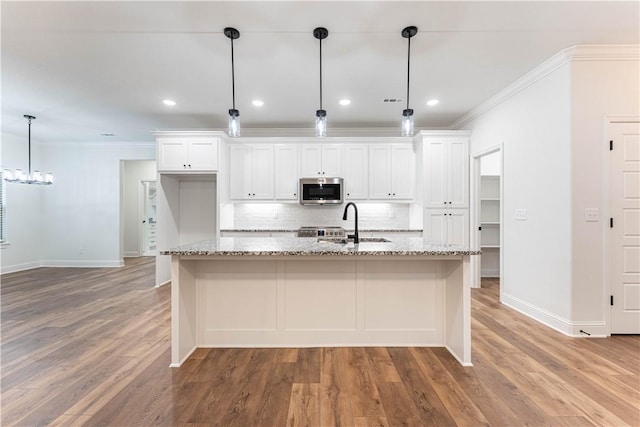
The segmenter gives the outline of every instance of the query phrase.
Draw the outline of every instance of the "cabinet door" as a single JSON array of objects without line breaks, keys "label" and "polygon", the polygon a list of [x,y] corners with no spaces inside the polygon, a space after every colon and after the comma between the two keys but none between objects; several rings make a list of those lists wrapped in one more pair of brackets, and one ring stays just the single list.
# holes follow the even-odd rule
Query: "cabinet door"
[{"label": "cabinet door", "polygon": [[448,219],[447,242],[452,245],[467,247],[469,244],[469,218],[467,209],[453,209],[448,211]]},{"label": "cabinet door", "polygon": [[369,148],[369,195],[370,199],[387,200],[391,199],[392,186],[391,185],[391,145],[379,145],[371,144]]},{"label": "cabinet door", "polygon": [[276,144],[274,147],[275,163],[275,198],[279,200],[297,200],[298,182],[298,147],[294,144]]},{"label": "cabinet door", "polygon": [[230,199],[246,200],[252,198],[251,146],[247,145],[232,145],[229,149],[229,162]]},{"label": "cabinet door", "polygon": [[414,173],[414,159],[413,148],[411,144],[397,146],[392,146],[391,154],[391,167],[392,199],[414,199],[413,191],[415,178]]},{"label": "cabinet door", "polygon": [[188,160],[189,170],[206,171],[218,171],[218,139],[211,139],[209,140],[190,140],[187,144]]},{"label": "cabinet door", "polygon": [[303,145],[300,150],[300,173],[301,177],[314,177],[321,176],[322,172],[322,150],[320,144],[312,144],[308,145]]},{"label": "cabinet door", "polygon": [[343,167],[342,163],[343,159],[343,146],[338,144],[322,144],[321,153],[322,151],[322,162],[321,175],[329,177],[342,177],[343,173]]},{"label": "cabinet door", "polygon": [[446,171],[447,173],[447,144],[445,140],[439,139],[433,140],[425,141],[425,152],[424,167],[427,172],[425,186],[425,207],[430,208],[441,208],[448,207]]},{"label": "cabinet door", "polygon": [[447,236],[449,220],[448,219],[448,211],[441,209],[424,209],[424,223],[423,232],[425,241],[437,244],[447,244]]},{"label": "cabinet door", "polygon": [[187,170],[188,159],[187,158],[187,146],[184,140],[159,139],[157,146],[157,158],[158,160],[157,165],[158,171],[183,171]]},{"label": "cabinet door", "polygon": [[346,200],[368,199],[368,145],[357,145],[348,145],[344,147],[344,169],[343,174],[345,189],[344,195]]},{"label": "cabinet door", "polygon": [[468,143],[466,139],[450,140],[448,151],[448,166],[449,170],[447,174],[447,181],[448,207],[465,208],[469,208],[469,162]]},{"label": "cabinet door", "polygon": [[273,152],[273,145],[256,145],[252,147],[252,192],[252,199],[261,200],[268,200],[274,198],[274,172],[273,167],[274,163]]}]

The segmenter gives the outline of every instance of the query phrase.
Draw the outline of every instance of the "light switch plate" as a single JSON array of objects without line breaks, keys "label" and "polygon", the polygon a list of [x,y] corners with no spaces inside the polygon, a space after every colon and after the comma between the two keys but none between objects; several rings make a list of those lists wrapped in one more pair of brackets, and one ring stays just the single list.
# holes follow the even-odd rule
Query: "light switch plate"
[{"label": "light switch plate", "polygon": [[585,221],[588,222],[598,222],[599,220],[599,212],[598,208],[585,208]]},{"label": "light switch plate", "polygon": [[521,220],[526,221],[527,219],[527,210],[525,209],[516,209],[515,212],[515,219],[517,220]]}]

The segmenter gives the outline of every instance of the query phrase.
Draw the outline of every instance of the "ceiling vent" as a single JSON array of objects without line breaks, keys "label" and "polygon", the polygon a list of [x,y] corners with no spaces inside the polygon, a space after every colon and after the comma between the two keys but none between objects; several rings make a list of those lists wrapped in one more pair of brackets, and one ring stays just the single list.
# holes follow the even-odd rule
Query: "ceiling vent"
[{"label": "ceiling vent", "polygon": [[403,101],[403,99],[401,98],[385,98],[381,101],[384,103],[402,103]]}]

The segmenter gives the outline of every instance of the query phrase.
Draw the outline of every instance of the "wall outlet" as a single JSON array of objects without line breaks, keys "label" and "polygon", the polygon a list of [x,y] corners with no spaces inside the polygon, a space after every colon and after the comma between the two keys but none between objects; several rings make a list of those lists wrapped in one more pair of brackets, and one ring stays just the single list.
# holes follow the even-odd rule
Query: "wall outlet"
[{"label": "wall outlet", "polygon": [[588,222],[598,222],[599,220],[599,212],[598,208],[585,208],[585,221]]},{"label": "wall outlet", "polygon": [[515,212],[515,219],[518,220],[526,221],[527,219],[527,210],[525,209],[516,209]]},{"label": "wall outlet", "polygon": [[276,208],[273,212],[273,219],[278,219],[279,217],[279,213],[277,209]]},{"label": "wall outlet", "polygon": [[389,211],[389,218],[392,219],[396,217],[395,210],[393,210],[393,209]]}]

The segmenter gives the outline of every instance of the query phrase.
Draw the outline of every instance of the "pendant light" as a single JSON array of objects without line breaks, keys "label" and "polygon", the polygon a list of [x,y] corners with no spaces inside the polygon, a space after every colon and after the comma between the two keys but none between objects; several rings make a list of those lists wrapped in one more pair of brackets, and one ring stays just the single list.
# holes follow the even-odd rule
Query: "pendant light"
[{"label": "pendant light", "polygon": [[228,130],[229,136],[234,137],[240,136],[240,115],[239,110],[236,109],[235,104],[235,80],[234,59],[233,40],[239,38],[240,34],[237,29],[230,27],[225,27],[224,32],[225,36],[229,38],[231,43],[231,57],[232,79],[232,109],[229,109]]},{"label": "pendant light", "polygon": [[50,172],[44,175],[38,170],[31,170],[31,122],[37,117],[29,115],[23,115],[28,121],[28,175],[22,169],[16,168],[15,171],[9,169],[5,169],[3,174],[4,176],[4,180],[10,182],[24,184],[49,185],[53,185],[53,174]]},{"label": "pendant light", "polygon": [[417,27],[413,26],[408,26],[402,30],[401,34],[403,38],[408,38],[408,47],[407,70],[407,100],[406,109],[403,110],[402,117],[403,115],[401,128],[402,130],[402,136],[413,136],[414,130],[414,126],[413,109],[409,109],[409,98],[410,76],[410,52],[411,38],[417,34]]},{"label": "pendant light", "polygon": [[320,109],[316,111],[315,122],[315,135],[319,137],[325,137],[327,134],[327,130],[326,111],[322,107],[322,40],[328,37],[328,30],[323,27],[319,27],[314,29],[313,34],[315,38],[319,40],[319,71],[320,105]]}]

